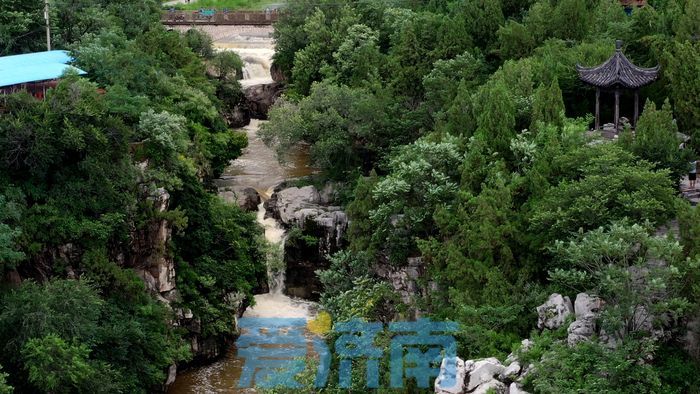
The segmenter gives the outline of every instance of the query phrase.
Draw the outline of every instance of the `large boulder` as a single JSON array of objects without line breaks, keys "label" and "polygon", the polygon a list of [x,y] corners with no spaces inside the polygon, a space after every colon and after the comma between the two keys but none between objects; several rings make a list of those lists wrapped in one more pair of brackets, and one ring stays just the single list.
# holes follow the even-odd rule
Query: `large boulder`
[{"label": "large boulder", "polygon": [[596,316],[602,307],[603,303],[601,299],[597,297],[590,295],[586,293],[579,293],[576,297],[574,304],[575,313],[576,319],[581,319],[585,317]]},{"label": "large boulder", "polygon": [[254,188],[248,187],[236,193],[236,199],[238,206],[247,211],[257,211],[260,204],[262,200],[260,194]]},{"label": "large boulder", "polygon": [[545,328],[553,330],[563,326],[568,317],[574,313],[574,310],[571,301],[568,297],[555,293],[550,296],[548,300],[544,304],[537,307],[538,319],[537,327],[541,329]]},{"label": "large boulder", "polygon": [[[470,360],[465,363],[465,368],[469,374],[469,378],[466,389],[469,393],[473,391],[484,384],[494,381],[498,375],[504,372],[505,368],[496,358],[489,358],[485,359],[473,361]],[[502,386],[505,390],[505,385]]]},{"label": "large boulder", "polygon": [[286,283],[286,290],[287,294],[297,297],[316,300],[320,297],[321,285],[315,273],[318,270],[327,268],[329,264],[328,257],[339,250],[344,246],[344,236],[349,224],[348,217],[339,207],[326,205],[333,202],[334,190],[325,187],[322,194],[313,186],[297,187],[286,187],[282,186],[277,187],[269,200],[265,202],[266,216],[274,218],[281,222],[283,226],[294,230],[289,232],[285,243]]},{"label": "large boulder", "polygon": [[301,188],[296,187],[286,188],[275,192],[266,203],[266,207],[270,215],[288,226],[294,224],[298,224],[299,217],[295,214],[302,209],[318,209],[321,199],[319,192],[314,186],[306,186]]},{"label": "large boulder", "polygon": [[227,124],[231,128],[241,128],[246,126],[250,124],[251,120],[251,115],[246,103],[242,103],[234,106],[227,110],[223,110],[222,114]]},{"label": "large boulder", "polygon": [[596,332],[596,320],[599,312],[602,307],[603,302],[600,298],[583,293],[579,293],[576,298],[574,305],[576,319],[568,328],[567,342],[569,346],[574,346],[581,342],[590,340]]},{"label": "large boulder", "polygon": [[457,357],[452,357],[448,358],[444,358],[441,364],[439,376],[435,380],[435,394],[464,394],[465,390],[464,385],[466,376],[465,363],[463,360]]},{"label": "large boulder", "polygon": [[588,341],[595,333],[595,318],[591,316],[586,316],[572,322],[567,331],[568,333],[567,340],[568,346],[574,346],[579,343],[584,341]]},{"label": "large boulder", "polygon": [[499,380],[506,382],[511,382],[516,380],[519,376],[522,369],[521,365],[518,361],[514,361],[509,364],[499,376]]},{"label": "large boulder", "polygon": [[282,94],[284,90],[284,85],[274,81],[273,83],[257,85],[253,85],[245,89],[244,94],[245,94],[248,111],[251,118],[256,119],[267,119],[269,110],[272,106]]}]

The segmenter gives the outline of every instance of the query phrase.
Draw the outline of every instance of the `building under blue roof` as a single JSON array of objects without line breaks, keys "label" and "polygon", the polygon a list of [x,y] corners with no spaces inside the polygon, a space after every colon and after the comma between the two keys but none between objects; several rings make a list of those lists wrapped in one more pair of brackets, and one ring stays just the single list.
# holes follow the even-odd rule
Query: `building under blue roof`
[{"label": "building under blue roof", "polygon": [[76,72],[80,75],[86,74],[85,72],[68,64],[72,60],[67,51],[56,50],[49,51],[0,57],[0,88],[10,86],[43,81],[54,80],[60,78],[66,71],[71,70]]}]

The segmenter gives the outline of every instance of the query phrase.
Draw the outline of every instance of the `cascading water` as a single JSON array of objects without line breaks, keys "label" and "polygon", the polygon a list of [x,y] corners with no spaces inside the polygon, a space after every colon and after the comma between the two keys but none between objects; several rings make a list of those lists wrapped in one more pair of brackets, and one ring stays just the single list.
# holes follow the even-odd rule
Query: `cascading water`
[{"label": "cascading water", "polygon": [[[244,317],[283,318],[310,318],[316,309],[314,303],[290,298],[284,294],[285,273],[283,262],[285,230],[274,218],[266,217],[264,203],[271,195],[275,186],[286,179],[294,178],[311,174],[313,170],[308,164],[308,154],[302,149],[288,153],[289,158],[287,166],[280,165],[274,152],[261,141],[257,134],[260,125],[263,121],[253,119],[243,130],[248,134],[248,146],[240,157],[233,162],[218,182],[220,190],[240,191],[250,186],[258,191],[263,201],[258,208],[257,221],[264,230],[269,247],[267,256],[269,293],[255,296],[255,305],[244,312]],[[219,50],[232,50],[238,53],[244,62],[244,79],[240,82],[243,87],[272,82],[270,67],[274,51],[269,28],[252,28],[247,26],[232,30],[208,32],[212,35]],[[210,365],[188,371],[178,376],[168,392],[177,394],[192,393],[254,393],[255,389],[237,389],[238,380],[242,371],[243,361],[237,357],[234,346],[224,358]],[[233,27],[221,27],[228,30]]]}]

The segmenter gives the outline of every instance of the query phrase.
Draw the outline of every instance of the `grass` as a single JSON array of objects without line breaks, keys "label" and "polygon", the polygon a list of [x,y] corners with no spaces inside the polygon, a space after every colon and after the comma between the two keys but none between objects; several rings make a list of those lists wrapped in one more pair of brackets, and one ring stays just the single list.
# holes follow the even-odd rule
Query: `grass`
[{"label": "grass", "polygon": [[210,9],[214,8],[218,10],[227,9],[231,11],[242,10],[263,10],[272,5],[279,5],[284,3],[284,0],[191,0],[190,3],[179,4],[174,8],[185,10],[198,10],[202,8],[206,9]]}]

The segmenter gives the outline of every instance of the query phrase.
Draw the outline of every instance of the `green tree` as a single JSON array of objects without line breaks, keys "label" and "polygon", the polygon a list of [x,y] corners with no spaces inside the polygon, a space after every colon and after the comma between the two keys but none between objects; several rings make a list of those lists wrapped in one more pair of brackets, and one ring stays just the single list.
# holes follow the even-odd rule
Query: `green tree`
[{"label": "green tree", "polygon": [[548,240],[563,239],[580,230],[591,230],[626,217],[638,223],[649,221],[654,224],[663,224],[672,217],[676,200],[673,182],[670,178],[668,170],[654,170],[652,164],[638,159],[633,155],[612,144],[604,144],[600,146],[580,148],[557,158],[567,176],[543,195],[541,199],[534,201],[529,215],[530,229],[534,234],[539,234],[539,238]]},{"label": "green tree", "polygon": [[3,1],[0,5],[0,55],[6,55],[24,52],[30,52],[46,48],[46,43],[44,38],[43,1],[37,0],[9,0]]},{"label": "green tree", "polygon": [[598,323],[607,334],[618,341],[634,335],[650,336],[652,331],[666,328],[664,324],[681,319],[689,309],[689,301],[682,296],[682,280],[688,267],[679,244],[666,238],[649,236],[650,229],[638,224],[617,222],[580,235],[569,241],[556,241],[553,250],[556,269],[549,273],[551,281],[560,287],[574,293],[583,292],[600,296],[605,302]]},{"label": "green tree", "polygon": [[109,368],[106,364],[98,364],[89,360],[90,351],[87,345],[81,344],[70,344],[54,334],[49,334],[41,338],[32,338],[22,347],[22,358],[31,383],[40,390],[44,392],[63,393],[73,393],[77,392],[92,393],[107,393],[121,390],[111,379]]},{"label": "green tree", "polygon": [[[0,394],[10,394],[14,391],[12,387],[11,386],[7,384],[7,377],[8,375],[6,373],[0,372],[0,390]],[[0,371],[2,370],[1,365],[0,367]]]},{"label": "green tree", "polygon": [[698,40],[700,36],[700,1],[696,0],[685,0],[682,14],[676,22],[676,30],[677,38],[681,40],[688,41]]},{"label": "green tree", "polygon": [[378,45],[378,33],[367,26],[359,24],[351,26],[348,30],[347,35],[333,55],[334,65],[323,72],[328,75],[326,76],[338,83],[347,85],[353,87],[364,87],[371,88],[379,83],[379,71],[383,62],[383,58]]},{"label": "green tree", "polygon": [[505,60],[510,59],[517,59],[525,57],[531,54],[536,45],[535,40],[528,28],[522,24],[513,20],[509,20],[505,25],[501,26],[497,32],[501,59]]},{"label": "green tree", "polygon": [[221,51],[216,54],[212,61],[212,65],[215,69],[219,79],[224,81],[231,77],[237,79],[243,79],[243,63],[239,56],[234,51]]},{"label": "green tree", "polygon": [[474,113],[477,125],[477,134],[481,134],[491,150],[498,153],[503,157],[509,160],[512,156],[510,153],[510,141],[515,135],[515,105],[507,87],[501,80],[497,80],[484,85],[479,91],[474,109]]},{"label": "green tree", "polygon": [[21,234],[21,229],[18,225],[21,217],[21,211],[23,203],[23,196],[15,190],[10,189],[8,195],[0,194],[0,271],[4,271],[10,269],[15,268],[15,264],[21,261],[25,258],[25,254],[18,249],[17,239]]},{"label": "green tree", "polygon": [[696,77],[700,72],[700,43],[687,41],[683,43],[675,42],[666,49],[664,54],[667,65],[664,74],[669,81],[671,96],[681,132],[691,135],[694,147],[697,147],[697,141],[700,134],[700,82]]},{"label": "green tree", "polygon": [[315,83],[309,96],[303,99],[297,104],[284,100],[278,102],[269,113],[270,121],[261,127],[260,134],[267,144],[276,148],[281,157],[300,142],[311,143],[310,153],[314,164],[324,169],[329,177],[336,179],[345,179],[370,170],[378,157],[396,145],[411,141],[413,136],[405,131],[401,124],[391,123],[393,116],[386,113],[392,109],[385,98],[374,94],[366,89],[335,85],[330,82]]},{"label": "green tree", "polygon": [[415,239],[429,236],[434,230],[432,212],[441,205],[452,200],[458,188],[457,180],[459,173],[459,166],[463,157],[458,147],[456,138],[450,136],[439,142],[432,142],[425,138],[403,147],[391,159],[389,165],[390,173],[376,184],[373,191],[373,197],[377,204],[369,213],[373,226],[372,240],[375,250],[382,250],[393,264],[403,265],[408,257],[416,254],[417,250]]},{"label": "green tree", "polygon": [[653,393],[661,391],[661,384],[659,375],[652,365],[638,361],[645,355],[652,353],[653,349],[647,342],[643,341],[631,341],[615,349],[610,349],[603,344],[595,342],[583,342],[571,348],[562,343],[555,344],[551,349],[543,355],[542,359],[528,376],[526,389],[538,392],[548,393],[605,392],[630,393]]},{"label": "green tree", "polygon": [[475,45],[481,48],[489,48],[495,43],[496,33],[505,21],[503,13],[501,0],[469,0],[457,3],[455,14],[460,18],[464,18],[467,32],[473,39]]},{"label": "green tree", "polygon": [[656,165],[656,169],[669,169],[673,180],[680,180],[687,172],[687,159],[688,151],[679,149],[681,142],[671,108],[670,104],[667,100],[661,109],[657,110],[656,105],[649,100],[645,105],[644,110],[636,125],[635,137],[630,147],[632,152],[638,156]]},{"label": "green tree", "polygon": [[548,87],[541,84],[535,92],[532,107],[532,117],[530,129],[536,131],[542,125],[551,124],[559,127],[563,127],[564,113],[565,109],[561,91],[559,87],[556,77]]}]

